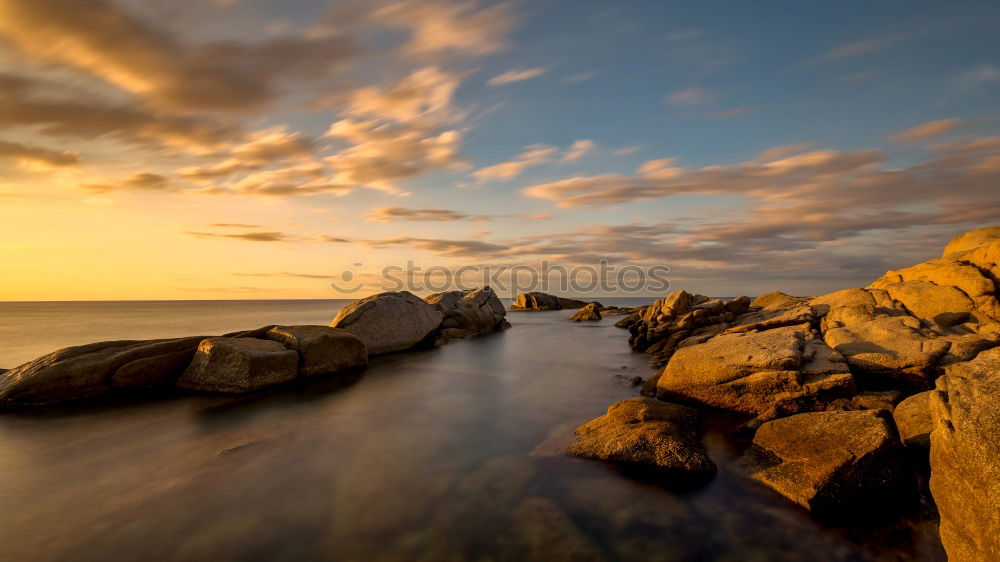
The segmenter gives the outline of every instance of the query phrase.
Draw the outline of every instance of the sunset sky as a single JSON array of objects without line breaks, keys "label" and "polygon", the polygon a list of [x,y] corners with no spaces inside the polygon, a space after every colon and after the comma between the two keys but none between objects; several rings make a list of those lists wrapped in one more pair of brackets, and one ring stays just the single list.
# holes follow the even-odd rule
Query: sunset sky
[{"label": "sunset sky", "polygon": [[422,267],[491,264],[666,264],[674,287],[718,296],[777,291],[810,295],[867,283],[888,269],[930,259],[957,233],[1000,222],[1000,3],[993,1],[796,1],[606,2],[575,0],[492,2],[433,0],[373,1],[287,0],[0,0],[0,300],[338,298],[328,284],[349,270],[375,293],[380,269],[411,260]]}]

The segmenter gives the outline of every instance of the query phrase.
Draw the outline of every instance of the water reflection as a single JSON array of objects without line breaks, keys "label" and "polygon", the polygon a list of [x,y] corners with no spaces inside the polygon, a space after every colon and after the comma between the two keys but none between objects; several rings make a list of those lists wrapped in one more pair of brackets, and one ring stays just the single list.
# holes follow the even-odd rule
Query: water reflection
[{"label": "water reflection", "polygon": [[720,466],[720,476],[703,490],[677,495],[647,482],[629,480],[602,464],[567,458],[528,455],[559,424],[575,424],[601,414],[611,402],[636,395],[626,378],[649,373],[645,356],[630,353],[623,333],[607,321],[586,327],[566,322],[567,312],[513,314],[513,330],[421,352],[377,358],[363,377],[346,381],[326,381],[243,398],[194,397],[0,417],[0,560],[355,560],[359,561],[470,560],[783,560],[942,559],[931,527],[874,537],[820,528],[796,507],[742,477],[732,463],[739,448],[717,431],[708,438],[711,453]]}]

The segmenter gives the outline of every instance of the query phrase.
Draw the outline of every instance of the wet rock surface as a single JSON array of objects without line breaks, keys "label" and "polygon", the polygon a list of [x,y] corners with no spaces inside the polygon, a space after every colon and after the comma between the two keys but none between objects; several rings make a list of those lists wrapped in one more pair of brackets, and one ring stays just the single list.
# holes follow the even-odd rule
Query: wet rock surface
[{"label": "wet rock surface", "polygon": [[406,350],[428,342],[441,325],[443,314],[439,309],[407,291],[381,293],[361,299],[341,309],[331,324],[331,327],[346,329],[358,337],[365,345],[370,355],[375,355]]},{"label": "wet rock surface", "polygon": [[489,286],[469,291],[453,291],[434,294],[423,299],[432,305],[441,313],[442,317],[438,343],[444,343],[450,340],[483,334],[507,328],[511,325],[506,320],[506,308]]},{"label": "wet rock surface", "polygon": [[178,388],[207,392],[236,393],[248,392],[294,380],[298,372],[298,354],[276,341],[247,338],[223,338],[207,338],[201,342],[193,360],[177,381]]},{"label": "wet rock surface", "polygon": [[596,303],[592,303],[579,309],[569,320],[576,322],[589,321],[600,321],[602,317],[600,305]]},{"label": "wet rock surface", "polygon": [[657,481],[669,486],[681,488],[705,483],[715,475],[717,466],[709,459],[700,439],[700,415],[695,409],[646,398],[634,398],[612,405],[604,415],[577,428],[576,437],[567,450],[572,455],[607,461],[635,470],[642,469],[658,472]]},{"label": "wet rock surface", "polygon": [[863,509],[876,506],[883,515],[890,515],[911,500],[916,490],[916,484],[903,456],[900,442],[890,416],[884,411],[867,410],[805,413],[765,423],[757,430],[752,444],[743,457],[742,464],[749,475],[821,518],[834,520],[864,516]]}]

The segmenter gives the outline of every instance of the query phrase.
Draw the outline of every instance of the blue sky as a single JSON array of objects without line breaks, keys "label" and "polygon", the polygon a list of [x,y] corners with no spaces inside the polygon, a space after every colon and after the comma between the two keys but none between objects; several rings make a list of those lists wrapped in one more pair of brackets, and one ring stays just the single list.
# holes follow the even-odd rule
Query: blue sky
[{"label": "blue sky", "polygon": [[[613,263],[668,264],[676,286],[713,294],[752,294],[774,289],[813,294],[868,282],[888,269],[932,258],[954,234],[1000,220],[1000,34],[1000,6],[995,2],[657,2],[388,0],[376,2],[197,0],[155,4],[137,0],[0,0],[0,193],[1,257],[11,273],[0,299],[333,297],[326,281],[361,262],[368,293],[377,290],[380,267],[412,260],[427,265],[559,262],[581,266],[603,256]],[[69,286],[56,280],[82,272],[87,281]]]}]

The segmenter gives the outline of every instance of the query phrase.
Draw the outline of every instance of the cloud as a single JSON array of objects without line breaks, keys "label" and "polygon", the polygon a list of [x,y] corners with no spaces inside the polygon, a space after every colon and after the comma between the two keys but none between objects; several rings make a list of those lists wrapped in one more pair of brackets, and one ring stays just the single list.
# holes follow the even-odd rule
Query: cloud
[{"label": "cloud", "polygon": [[21,76],[0,73],[0,127],[38,127],[42,133],[51,136],[84,139],[94,139],[106,136],[129,142],[159,147],[164,146],[200,149],[217,146],[240,135],[240,127],[203,116],[191,117],[160,114],[131,103],[100,103],[92,97],[86,102],[64,96],[65,86]]},{"label": "cloud", "polygon": [[399,180],[414,177],[434,168],[446,168],[461,169],[465,164],[465,159],[457,152],[461,139],[461,133],[455,129],[427,136],[421,131],[410,128],[380,124],[375,121],[355,121],[347,119],[336,122],[327,130],[326,137],[347,140],[352,146],[324,159],[336,170],[332,182],[347,185],[358,185],[395,194],[401,194],[396,185]]},{"label": "cloud", "polygon": [[513,160],[482,168],[470,174],[480,183],[493,180],[509,180],[521,174],[524,170],[550,162],[559,151],[558,147],[542,144],[535,144],[526,146],[524,151],[516,156]]},{"label": "cloud", "polygon": [[409,31],[410,39],[404,46],[405,51],[413,54],[454,53],[465,55],[484,55],[500,51],[508,46],[507,35],[513,27],[514,17],[510,3],[501,3],[480,9],[476,0],[454,2],[431,0],[404,0],[389,4],[375,12],[374,19],[384,24]]},{"label": "cloud", "polygon": [[478,240],[455,240],[407,237],[392,238],[376,240],[365,240],[364,243],[375,248],[384,248],[394,246],[404,246],[432,252],[437,255],[445,257],[481,257],[485,255],[501,255],[509,250],[506,246]]},{"label": "cloud", "polygon": [[0,33],[22,55],[41,62],[61,64],[83,70],[153,104],[177,110],[243,110],[262,107],[277,98],[279,81],[290,76],[308,77],[328,70],[354,53],[352,42],[337,36],[314,39],[282,37],[256,42],[217,41],[205,44],[189,44],[172,34],[105,0],[0,0]]},{"label": "cloud", "polygon": [[55,151],[40,147],[11,142],[0,141],[0,158],[11,158],[23,165],[41,165],[44,169],[50,167],[72,167],[80,164],[81,158],[79,152],[61,151]]},{"label": "cloud", "polygon": [[710,115],[711,118],[717,120],[733,118],[745,115],[759,111],[759,108],[755,106],[744,106],[727,110],[715,112]]},{"label": "cloud", "polygon": [[97,193],[103,193],[115,191],[166,191],[171,187],[169,179],[162,175],[154,173],[144,172],[138,172],[122,180],[86,183],[81,186],[85,189]]},{"label": "cloud", "polygon": [[805,66],[826,62],[861,56],[887,50],[918,35],[917,33],[903,33],[898,34],[861,40],[836,46],[811,61],[807,62]]},{"label": "cloud", "polygon": [[497,86],[526,80],[540,76],[546,73],[546,68],[536,68],[521,70],[512,70],[493,77],[488,80],[486,84],[493,86]]},{"label": "cloud", "polygon": [[586,139],[582,139],[574,142],[569,149],[565,152],[560,161],[565,163],[574,162],[579,160],[594,149],[596,145],[592,140]]},{"label": "cloud", "polygon": [[575,141],[561,156],[559,147],[543,144],[535,144],[526,146],[522,152],[509,161],[489,166],[473,171],[470,175],[474,177],[477,184],[498,180],[501,181],[513,179],[528,169],[550,163],[557,162],[568,163],[577,161],[595,148],[595,143],[588,139],[581,139]]},{"label": "cloud", "polygon": [[959,203],[990,202],[996,199],[991,188],[1000,177],[1000,140],[996,137],[986,137],[972,141],[935,146],[929,158],[908,168],[885,168],[886,156],[879,150],[844,151],[822,150],[799,152],[804,146],[782,147],[748,162],[691,169],[680,167],[671,159],[646,162],[636,175],[605,174],[594,176],[582,176],[531,186],[521,190],[525,196],[553,201],[561,207],[596,207],[663,198],[685,194],[714,195],[736,195],[755,201],[788,207],[810,204],[819,209],[867,209],[927,203],[952,208]]},{"label": "cloud", "polygon": [[714,94],[709,90],[702,88],[690,88],[675,92],[664,99],[665,103],[672,105],[696,105],[705,103],[714,98]]},{"label": "cloud", "polygon": [[354,117],[367,118],[374,118],[431,128],[455,122],[465,117],[465,113],[455,109],[452,105],[453,97],[463,78],[462,74],[445,72],[434,66],[428,66],[415,71],[390,88],[383,88],[372,86],[356,90],[349,95],[345,113]]},{"label": "cloud", "polygon": [[275,242],[303,242],[326,243],[350,243],[350,240],[343,238],[324,235],[307,236],[295,235],[279,231],[257,231],[233,233],[223,232],[185,231],[184,234],[198,238],[220,238],[233,239],[242,241],[272,243]]},{"label": "cloud", "polygon": [[645,148],[645,145],[634,145],[632,146],[623,147],[616,149],[612,150],[612,154],[619,156],[624,156],[632,154],[637,152]]},{"label": "cloud", "polygon": [[592,71],[583,72],[567,76],[562,81],[568,84],[576,84],[586,82],[595,78],[600,75],[602,71],[596,70]]},{"label": "cloud", "polygon": [[924,123],[896,133],[889,137],[891,141],[900,142],[919,141],[929,139],[957,129],[967,124],[960,119],[944,119]]},{"label": "cloud", "polygon": [[369,222],[397,222],[402,221],[425,222],[445,222],[466,220],[475,221],[489,221],[504,218],[515,218],[525,222],[530,221],[547,220],[550,216],[545,214],[533,215],[509,214],[468,214],[446,209],[415,209],[400,207],[378,207],[361,216]]}]

